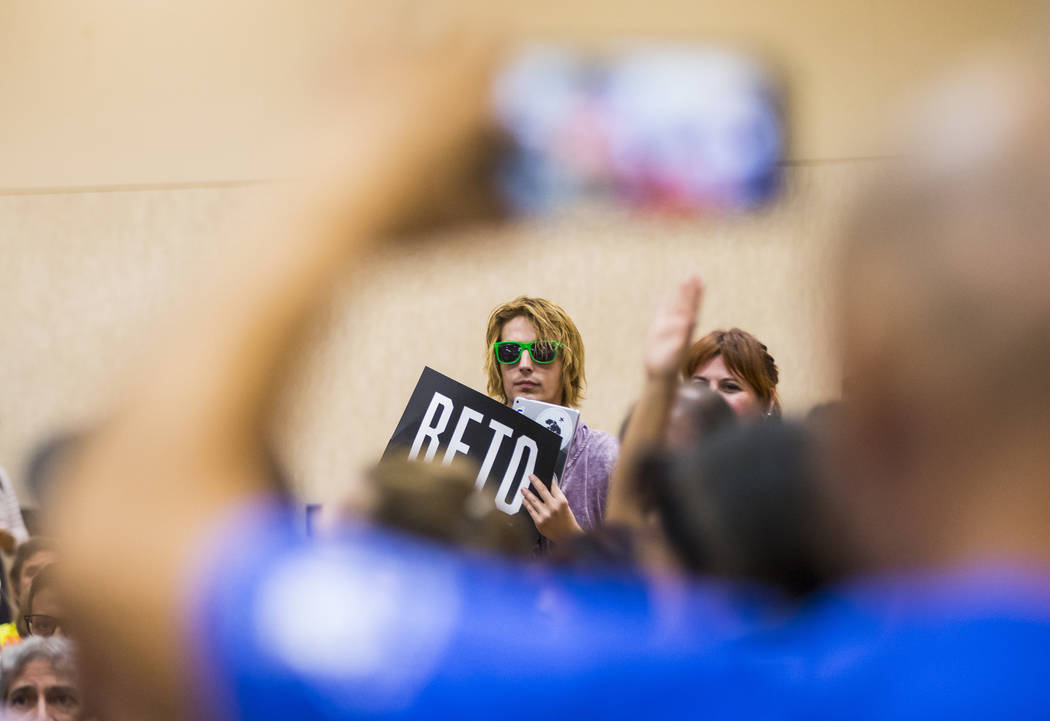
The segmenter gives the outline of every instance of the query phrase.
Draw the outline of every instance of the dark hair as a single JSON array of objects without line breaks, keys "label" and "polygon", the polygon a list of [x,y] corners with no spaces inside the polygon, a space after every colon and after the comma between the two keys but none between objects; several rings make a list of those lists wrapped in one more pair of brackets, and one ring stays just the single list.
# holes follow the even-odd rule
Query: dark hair
[{"label": "dark hair", "polygon": [[33,448],[26,467],[25,482],[26,486],[41,505],[45,505],[45,499],[49,494],[58,469],[63,461],[74,451],[87,434],[85,431],[74,431],[70,430],[54,434],[46,438]]},{"label": "dark hair", "polygon": [[[671,415],[664,434],[663,447],[668,454],[684,453],[698,449],[715,436],[738,425],[739,420],[722,395],[703,386],[692,383],[682,383],[677,390],[671,409]],[[638,483],[638,496],[641,509],[647,513],[658,509],[668,502],[664,494],[665,488],[661,483]],[[642,466],[637,472],[640,477],[645,477],[647,459],[644,455],[641,461]]]},{"label": "dark hair", "polygon": [[15,553],[9,573],[9,578],[13,588],[16,592],[16,596],[20,596],[24,590],[20,586],[20,579],[23,566],[33,555],[41,551],[58,551],[58,542],[53,538],[41,536],[34,536],[19,545]]},{"label": "dark hair", "polygon": [[34,577],[27,598],[26,607],[23,611],[22,615],[31,614],[33,611],[33,604],[37,595],[46,589],[56,587],[58,580],[58,562],[51,564]]},{"label": "dark hair", "polygon": [[458,460],[447,466],[443,464],[387,459],[367,470],[366,477],[375,493],[375,502],[371,515],[375,521],[387,526],[442,542],[464,547],[515,555],[526,555],[532,550],[533,542],[528,523],[520,516],[508,516],[497,510],[491,492],[475,490],[477,467],[465,460]]},{"label": "dark hair", "polygon": [[773,415],[778,416],[782,413],[776,388],[779,381],[779,370],[767,347],[751,334],[738,328],[712,331],[698,340],[686,351],[681,368],[683,380],[689,380],[697,370],[716,357],[721,356],[728,370],[752,389],[763,404],[768,406]]},{"label": "dark hair", "polygon": [[574,536],[562,543],[552,544],[548,559],[552,564],[583,568],[633,568],[636,564],[636,546],[632,529],[614,524],[606,524],[600,527],[580,535]]},{"label": "dark hair", "polygon": [[792,422],[778,422],[741,426],[717,435],[698,448],[650,461],[647,468],[661,487],[659,512],[669,541],[685,565],[693,571],[769,583],[796,596],[817,588],[828,576],[824,552],[825,528],[811,452],[811,441],[805,428]]},{"label": "dark hair", "polygon": [[[684,422],[687,426],[681,435],[690,437],[695,441],[712,435],[719,430],[736,424],[738,419],[724,398],[718,393],[699,384],[683,382],[678,385],[672,404],[667,436],[672,437],[670,424],[675,421],[676,411],[681,411],[679,422]],[[618,433],[618,440],[623,444],[627,429],[633,417],[637,402],[630,406],[621,422]]]},{"label": "dark hair", "polygon": [[813,406],[807,414],[805,420],[807,425],[811,425],[817,424],[821,426],[827,426],[837,423],[841,418],[843,411],[843,401],[827,401]]},{"label": "dark hair", "polygon": [[[672,408],[672,417],[668,429],[668,445],[674,450],[684,450],[695,447],[722,431],[736,426],[739,420],[723,396],[707,387],[693,383],[682,383],[677,390]],[[673,423],[681,424],[679,428],[672,427]]]}]

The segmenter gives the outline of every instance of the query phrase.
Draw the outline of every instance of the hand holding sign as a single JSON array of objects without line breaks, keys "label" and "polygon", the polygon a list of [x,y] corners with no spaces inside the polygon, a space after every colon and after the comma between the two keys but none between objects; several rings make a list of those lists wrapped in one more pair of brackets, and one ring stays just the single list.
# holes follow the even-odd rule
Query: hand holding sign
[{"label": "hand holding sign", "polygon": [[531,475],[530,479],[535,492],[522,488],[523,506],[531,516],[539,532],[553,542],[561,542],[583,533],[557,481],[553,481],[549,491],[536,475]]}]

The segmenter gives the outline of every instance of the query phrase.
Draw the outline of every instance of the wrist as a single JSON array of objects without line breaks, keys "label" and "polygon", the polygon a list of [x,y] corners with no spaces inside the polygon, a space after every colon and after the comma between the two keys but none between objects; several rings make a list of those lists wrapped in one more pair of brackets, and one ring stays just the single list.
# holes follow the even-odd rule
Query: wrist
[{"label": "wrist", "polygon": [[679,379],[677,366],[669,369],[646,369],[645,376],[645,380],[646,384],[660,386],[662,387],[675,385]]}]

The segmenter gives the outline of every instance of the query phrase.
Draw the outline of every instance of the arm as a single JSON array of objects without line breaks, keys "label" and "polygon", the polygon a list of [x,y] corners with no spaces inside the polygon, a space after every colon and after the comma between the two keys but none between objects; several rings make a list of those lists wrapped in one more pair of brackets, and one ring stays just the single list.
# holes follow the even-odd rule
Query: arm
[{"label": "arm", "polygon": [[305,323],[348,264],[361,259],[376,238],[405,221],[426,198],[425,182],[434,183],[463,155],[458,150],[483,124],[491,46],[470,37],[455,37],[386,71],[382,81],[357,97],[353,113],[339,118],[339,133],[319,148],[321,160],[310,184],[278,188],[271,215],[233,234],[214,272],[160,334],[123,399],[105,425],[92,434],[67,465],[68,476],[49,520],[51,531],[65,540],[68,596],[79,629],[86,668],[107,668],[107,680],[91,678],[108,717],[171,718],[179,714],[179,661],[188,656],[180,606],[198,545],[230,509],[265,492],[260,444],[268,407]]},{"label": "arm", "polygon": [[635,470],[644,452],[660,442],[663,438],[678,382],[677,375],[683,352],[689,342],[695,325],[703,290],[702,282],[694,276],[682,283],[670,303],[658,311],[647,336],[644,355],[645,382],[626,430],[618,459],[610,480],[609,498],[606,518],[608,522],[639,526],[643,520]]}]

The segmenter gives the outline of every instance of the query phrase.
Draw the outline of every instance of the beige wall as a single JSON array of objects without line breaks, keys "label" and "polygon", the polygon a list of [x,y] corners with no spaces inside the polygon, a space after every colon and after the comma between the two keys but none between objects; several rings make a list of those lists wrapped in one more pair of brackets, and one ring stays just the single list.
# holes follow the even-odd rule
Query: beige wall
[{"label": "beige wall", "polygon": [[[639,384],[640,339],[655,303],[685,272],[700,272],[709,284],[700,330],[739,324],[766,341],[781,367],[786,409],[797,412],[837,393],[826,269],[843,200],[871,165],[871,129],[884,107],[922,78],[982,41],[1022,37],[1036,3],[827,1],[607,2],[534,2],[500,8],[523,35],[607,38],[627,33],[742,42],[778,60],[792,91],[793,143],[787,195],[778,206],[757,217],[704,224],[662,223],[595,212],[459,236],[384,258],[356,272],[319,327],[305,362],[293,380],[277,426],[284,453],[298,487],[308,499],[329,500],[341,494],[359,465],[380,451],[424,362],[480,389],[483,324],[492,305],[519,293],[545,295],[564,305],[577,321],[587,345],[590,388],[583,415],[593,426],[614,431]],[[410,32],[423,32],[441,16],[432,3],[271,2],[183,3],[1,1],[0,9],[0,244],[3,272],[0,287],[0,462],[19,480],[29,447],[54,428],[85,422],[103,412],[124,360],[153,318],[192,284],[194,269],[207,260],[214,233],[231,208],[258,195],[252,182],[274,174],[259,148],[310,118],[330,85],[317,71],[341,55],[333,48],[404,36],[409,13],[429,7]]]},{"label": "beige wall", "polygon": [[[333,86],[368,67],[371,48],[401,44],[439,24],[450,2],[439,0],[77,0],[0,0],[0,188],[59,188],[152,183],[193,183],[263,178],[272,171],[263,148],[278,132],[309,123]],[[876,152],[868,132],[890,102],[931,72],[986,41],[1014,43],[1024,33],[1042,30],[1039,0],[796,0],[467,0],[468,4],[499,17],[509,36],[598,40],[627,36],[723,42],[756,50],[777,63],[792,91],[793,158],[809,161],[864,157]]]},{"label": "beige wall", "polygon": [[309,368],[303,368],[284,423],[288,445],[304,478],[346,477],[361,459],[383,448],[424,363],[482,390],[483,335],[488,313],[495,305],[519,293],[550,297],[565,307],[577,323],[586,344],[589,391],[582,407],[585,422],[614,433],[641,383],[641,343],[654,306],[689,272],[700,272],[710,287],[701,318],[701,330],[738,324],[753,331],[768,344],[781,367],[786,410],[805,411],[812,403],[836,396],[839,384],[827,322],[829,293],[822,270],[833,251],[828,226],[836,212],[822,212],[863,170],[851,164],[797,170],[792,176],[793,196],[783,207],[760,218],[696,228],[685,224],[669,226],[595,214],[456,239],[451,245],[434,244],[407,255],[392,254],[358,274],[359,285],[338,300],[329,326],[319,335]]},{"label": "beige wall", "polygon": [[[835,202],[863,170],[863,163],[843,163],[793,169],[788,194],[780,206],[758,217],[704,225],[668,224],[595,212],[500,229],[474,231],[385,256],[355,272],[320,323],[303,366],[294,378],[277,426],[299,485],[311,499],[332,495],[362,461],[381,451],[424,363],[481,389],[484,326],[491,307],[519,292],[547,296],[562,304],[576,320],[586,343],[590,392],[583,408],[587,422],[614,432],[640,381],[641,340],[654,305],[688,272],[700,272],[709,284],[700,329],[737,324],[753,331],[769,345],[781,368],[786,409],[799,410],[838,391],[826,321],[828,292],[821,271],[833,246],[827,224],[836,218]],[[13,260],[1,291],[5,348],[0,365],[5,384],[1,433],[4,464],[19,472],[27,447],[53,427],[91,419],[123,377],[123,362],[154,317],[191,286],[194,269],[207,260],[209,237],[232,206],[254,199],[251,187],[0,196],[3,257]]]}]

